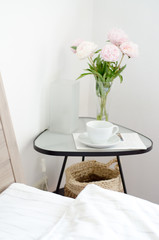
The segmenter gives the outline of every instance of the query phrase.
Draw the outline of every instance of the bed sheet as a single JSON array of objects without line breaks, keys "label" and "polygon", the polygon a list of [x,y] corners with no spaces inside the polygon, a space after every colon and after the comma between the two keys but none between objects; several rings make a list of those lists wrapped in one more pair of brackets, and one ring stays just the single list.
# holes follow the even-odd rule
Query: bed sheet
[{"label": "bed sheet", "polygon": [[38,240],[99,240],[103,239],[116,240],[132,240],[136,239],[145,240],[159,240],[159,205],[122,193],[109,190],[103,189],[93,184],[89,184],[78,196],[75,200],[51,193],[42,191],[22,184],[14,183],[0,195],[0,240],[29,240],[33,239]]},{"label": "bed sheet", "polygon": [[52,193],[43,191],[23,184],[17,183],[13,183],[10,187],[0,194],[0,240],[32,240],[38,239],[54,226],[62,216],[67,208],[68,208],[73,201],[73,199],[68,198]]},{"label": "bed sheet", "polygon": [[55,226],[44,236],[39,240],[103,240],[107,239],[112,240],[159,240],[159,205],[122,193],[104,189],[90,183],[78,196],[70,206]]}]

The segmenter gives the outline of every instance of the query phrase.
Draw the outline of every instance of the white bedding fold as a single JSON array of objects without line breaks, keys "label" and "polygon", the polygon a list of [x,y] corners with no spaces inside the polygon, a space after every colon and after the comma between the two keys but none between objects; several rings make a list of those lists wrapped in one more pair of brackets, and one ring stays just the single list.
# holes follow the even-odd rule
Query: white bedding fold
[{"label": "white bedding fold", "polygon": [[50,230],[58,221],[61,217],[65,211],[68,206],[72,203],[73,199],[68,198],[55,194],[49,192],[45,192],[29,186],[22,184],[14,183],[6,190],[0,195],[0,240],[26,240],[39,239],[41,235],[46,234],[48,230]]},{"label": "white bedding fold", "polygon": [[64,214],[57,224],[53,227],[51,231],[40,239],[43,240],[83,240],[94,239],[99,240],[103,239],[116,240],[159,240],[159,205],[157,205],[147,201],[121,193],[103,189],[95,185],[91,184],[84,189],[65,212]]},{"label": "white bedding fold", "polygon": [[0,194],[0,240],[55,240],[99,240],[103,239],[114,240],[159,240],[159,205],[134,197],[117,192],[104,189],[90,183],[79,195],[75,200],[57,195],[52,193],[46,192],[21,184],[15,184],[11,185],[7,190]]}]

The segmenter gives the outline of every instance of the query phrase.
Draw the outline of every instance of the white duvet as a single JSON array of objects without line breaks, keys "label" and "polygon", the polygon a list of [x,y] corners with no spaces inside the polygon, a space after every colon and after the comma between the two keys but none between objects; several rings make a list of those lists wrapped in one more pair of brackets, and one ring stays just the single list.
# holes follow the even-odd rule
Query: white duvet
[{"label": "white duvet", "polygon": [[12,184],[9,188],[0,195],[0,240],[29,240],[33,239],[46,240],[89,240],[93,239],[100,240],[106,239],[111,240],[159,240],[159,205],[121,193],[103,189],[93,184],[88,185],[78,196],[75,200],[57,195],[52,193],[46,192],[21,184]]},{"label": "white duvet", "polygon": [[86,187],[79,195],[76,199],[66,211],[58,223],[54,227],[42,240],[88,240],[92,239],[106,240],[104,239],[113,240],[159,240],[159,206],[150,202],[143,200],[121,193],[103,189],[95,185],[91,184]]},{"label": "white duvet", "polygon": [[46,234],[58,221],[62,216],[66,209],[69,207],[73,200],[69,198],[65,198],[59,195],[48,192],[45,192],[32,187],[27,186],[23,184],[14,183],[6,190],[0,194],[0,240],[32,240],[39,239],[41,236]]}]

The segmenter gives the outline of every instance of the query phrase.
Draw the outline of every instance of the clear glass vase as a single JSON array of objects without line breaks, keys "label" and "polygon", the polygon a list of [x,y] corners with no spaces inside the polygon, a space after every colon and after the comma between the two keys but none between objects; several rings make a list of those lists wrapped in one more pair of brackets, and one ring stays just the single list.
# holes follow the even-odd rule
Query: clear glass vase
[{"label": "clear glass vase", "polygon": [[97,120],[103,120],[108,121],[108,117],[107,104],[107,98],[111,88],[111,82],[107,82],[103,83],[103,82],[96,79],[96,87],[97,103]]}]

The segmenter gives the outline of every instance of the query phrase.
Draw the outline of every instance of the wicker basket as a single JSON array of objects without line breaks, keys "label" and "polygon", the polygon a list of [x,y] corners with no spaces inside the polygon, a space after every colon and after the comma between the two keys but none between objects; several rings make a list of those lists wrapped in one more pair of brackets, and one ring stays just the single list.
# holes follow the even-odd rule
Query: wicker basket
[{"label": "wicker basket", "polygon": [[[76,198],[79,193],[89,184],[92,183],[97,185],[103,188],[108,189],[115,190],[113,191],[123,192],[123,189],[120,176],[118,165],[116,158],[111,160],[107,163],[106,164],[98,162],[94,160],[82,162],[73,165],[66,169],[65,174],[66,172],[66,183],[64,189],[64,195],[69,197]],[[113,164],[116,163],[115,165]]]}]

